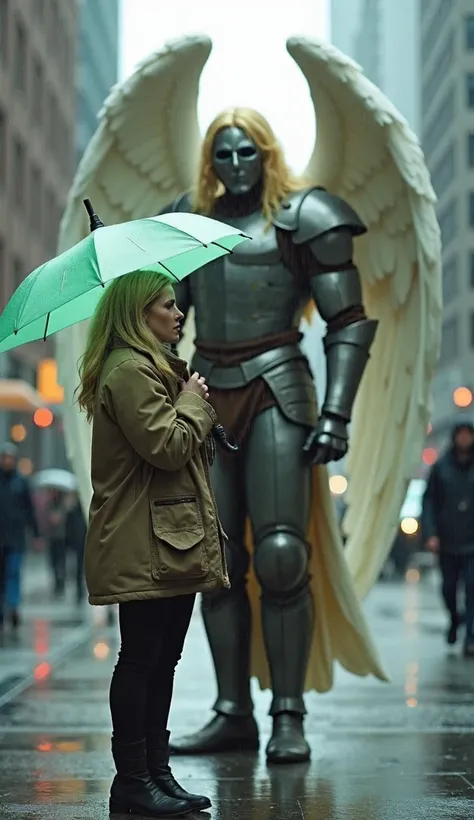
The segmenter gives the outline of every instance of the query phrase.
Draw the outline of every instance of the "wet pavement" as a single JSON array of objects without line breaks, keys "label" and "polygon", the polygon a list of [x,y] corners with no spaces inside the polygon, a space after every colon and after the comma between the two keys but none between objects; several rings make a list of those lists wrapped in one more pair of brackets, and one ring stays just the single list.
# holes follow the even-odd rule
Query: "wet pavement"
[{"label": "wet pavement", "polygon": [[[474,804],[474,662],[462,659],[460,646],[450,649],[444,645],[445,619],[440,607],[433,578],[415,584],[381,583],[368,598],[367,607],[384,661],[392,677],[391,685],[353,677],[339,669],[335,689],[326,696],[308,696],[307,732],[313,749],[312,763],[268,768],[262,753],[271,727],[267,716],[270,694],[256,692],[257,717],[263,730],[261,753],[173,759],[174,772],[186,788],[210,795],[214,809],[190,817],[224,820],[414,820],[421,818],[459,820],[472,816]],[[4,820],[101,820],[108,817],[107,796],[113,771],[109,742],[108,685],[117,649],[117,632],[86,613],[84,620],[66,604],[35,604],[34,595],[25,612],[27,618],[17,645],[0,647],[0,676],[5,690],[0,706],[0,817]],[[171,728],[174,734],[186,733],[201,726],[208,717],[215,692],[209,653],[197,607],[177,677]],[[17,677],[24,673],[28,688],[7,691],[5,658]],[[40,650],[38,634],[48,635],[49,656]],[[45,662],[40,675],[34,670]]]}]

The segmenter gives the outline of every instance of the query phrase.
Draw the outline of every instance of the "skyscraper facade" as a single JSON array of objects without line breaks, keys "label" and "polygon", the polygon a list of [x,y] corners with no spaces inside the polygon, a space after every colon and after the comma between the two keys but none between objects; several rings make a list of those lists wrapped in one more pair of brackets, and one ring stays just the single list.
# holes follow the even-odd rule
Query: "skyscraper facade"
[{"label": "skyscraper facade", "polygon": [[77,98],[77,121],[76,158],[78,162],[97,126],[97,116],[111,88],[118,81],[119,45],[119,0],[79,0],[78,13]]}]

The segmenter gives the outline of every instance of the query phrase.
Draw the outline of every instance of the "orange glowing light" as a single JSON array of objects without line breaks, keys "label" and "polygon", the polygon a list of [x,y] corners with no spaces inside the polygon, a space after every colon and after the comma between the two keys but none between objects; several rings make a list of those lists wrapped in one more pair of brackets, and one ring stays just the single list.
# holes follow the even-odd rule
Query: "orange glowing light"
[{"label": "orange glowing light", "polygon": [[31,475],[33,471],[33,462],[28,458],[21,458],[18,463],[18,467],[19,471],[22,475],[27,476]]},{"label": "orange glowing light", "polygon": [[408,698],[406,702],[407,707],[412,708],[413,708],[417,707],[418,703],[417,699],[413,697],[412,698]]},{"label": "orange glowing light", "polygon": [[422,460],[425,465],[431,466],[437,461],[438,453],[435,448],[424,448],[422,455]]},{"label": "orange glowing light", "polygon": [[43,662],[36,666],[34,672],[34,676],[35,680],[39,681],[43,680],[49,676],[51,671],[51,667],[49,663]]},{"label": "orange glowing light", "polygon": [[473,395],[472,391],[468,388],[464,386],[460,386],[454,390],[453,395],[453,401],[456,406],[463,408],[469,407],[473,400]]},{"label": "orange glowing light", "polygon": [[38,751],[43,752],[51,752],[53,748],[53,747],[52,743],[48,742],[42,742],[36,747]]},{"label": "orange glowing light", "polygon": [[420,573],[418,569],[414,568],[410,568],[406,573],[405,579],[408,584],[417,584],[420,580]]},{"label": "orange glowing light", "polygon": [[20,443],[24,441],[27,436],[27,432],[25,426],[21,424],[17,424],[12,426],[10,434],[12,441],[16,443]]},{"label": "orange glowing light", "polygon": [[94,647],[94,653],[95,657],[99,660],[105,660],[108,656],[110,652],[110,649],[107,643],[103,642],[98,642]]},{"label": "orange glowing light", "polygon": [[52,411],[48,408],[39,408],[34,412],[33,420],[36,425],[41,428],[46,428],[50,426],[53,422],[54,418]]}]

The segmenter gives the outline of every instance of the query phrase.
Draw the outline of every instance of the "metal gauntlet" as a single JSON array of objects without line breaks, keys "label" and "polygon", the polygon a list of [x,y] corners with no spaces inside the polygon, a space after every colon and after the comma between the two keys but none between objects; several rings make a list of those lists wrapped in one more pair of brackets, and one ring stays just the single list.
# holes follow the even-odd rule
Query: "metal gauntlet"
[{"label": "metal gauntlet", "polygon": [[323,415],[334,415],[350,422],[354,402],[369,356],[369,352],[374,338],[378,321],[365,319],[348,325],[337,331],[328,333],[324,341],[327,369],[327,380],[326,395],[322,410]]}]

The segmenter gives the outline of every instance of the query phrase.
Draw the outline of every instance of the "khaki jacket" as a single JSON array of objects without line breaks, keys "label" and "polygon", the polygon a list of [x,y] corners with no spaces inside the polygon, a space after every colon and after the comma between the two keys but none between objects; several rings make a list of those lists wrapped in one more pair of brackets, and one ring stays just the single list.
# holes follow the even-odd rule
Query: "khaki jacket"
[{"label": "khaki jacket", "polygon": [[[207,402],[195,394],[179,391],[178,383],[160,376],[149,357],[130,348],[113,349],[104,365],[93,419],[91,472],[93,489],[85,556],[85,569],[90,604],[99,605],[209,591],[217,588],[230,586],[224,556],[224,533],[220,524],[210,483],[205,439],[216,419],[214,411]],[[187,364],[173,357],[170,361],[178,376],[184,376]]]}]

